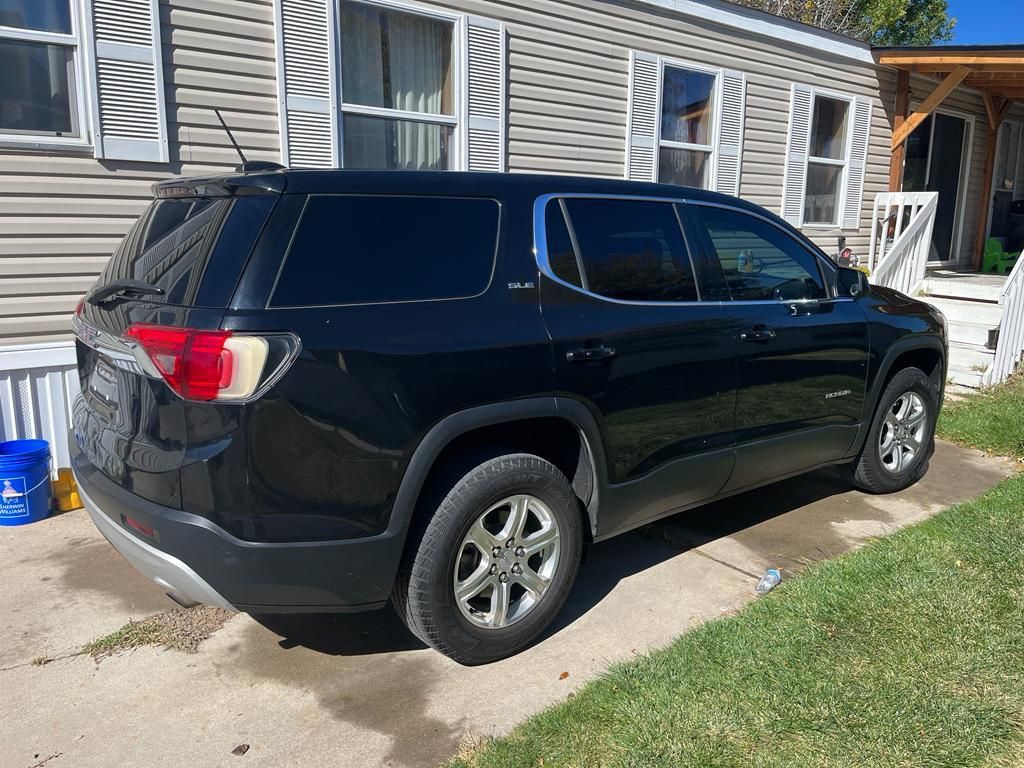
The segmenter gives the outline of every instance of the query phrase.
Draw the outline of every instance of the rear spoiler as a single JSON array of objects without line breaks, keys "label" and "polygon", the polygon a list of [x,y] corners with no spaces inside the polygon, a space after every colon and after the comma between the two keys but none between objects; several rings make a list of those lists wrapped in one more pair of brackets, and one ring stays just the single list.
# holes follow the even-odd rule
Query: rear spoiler
[{"label": "rear spoiler", "polygon": [[249,165],[268,166],[251,172],[232,175],[170,179],[154,183],[151,188],[155,198],[162,199],[188,197],[219,197],[258,194],[282,194],[287,186],[287,177],[282,167],[270,168],[275,164],[250,163]]}]

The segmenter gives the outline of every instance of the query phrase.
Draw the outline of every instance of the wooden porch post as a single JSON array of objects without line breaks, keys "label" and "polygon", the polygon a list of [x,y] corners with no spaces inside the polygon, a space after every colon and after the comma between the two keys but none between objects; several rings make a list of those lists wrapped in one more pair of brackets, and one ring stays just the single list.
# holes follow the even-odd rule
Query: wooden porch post
[{"label": "wooden porch post", "polygon": [[988,228],[989,215],[992,202],[992,187],[995,157],[998,139],[998,131],[1007,111],[1008,100],[1001,104],[997,105],[994,98],[988,92],[983,92],[988,120],[989,128],[986,145],[986,157],[979,199],[977,227],[974,247],[973,270],[980,272]]},{"label": "wooden porch post", "polygon": [[[904,123],[909,113],[909,99],[910,91],[909,87],[910,75],[909,70],[899,69],[897,76],[897,82],[895,108],[893,123],[893,135],[897,133]],[[889,192],[901,192],[903,169],[906,151],[906,145],[904,141],[891,150],[889,182]]]},{"label": "wooden porch post", "polygon": [[893,134],[891,142],[891,149],[895,149],[932,113],[959,84],[971,74],[972,70],[966,66],[958,66],[944,78],[921,104]]}]

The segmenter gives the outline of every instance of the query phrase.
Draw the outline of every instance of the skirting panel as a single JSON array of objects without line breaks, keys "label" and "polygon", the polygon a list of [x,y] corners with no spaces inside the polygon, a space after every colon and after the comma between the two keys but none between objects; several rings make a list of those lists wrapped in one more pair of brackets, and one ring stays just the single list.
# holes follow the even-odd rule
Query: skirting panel
[{"label": "skirting panel", "polygon": [[63,342],[51,344],[0,348],[0,440],[27,439],[44,439],[50,442],[54,476],[58,468],[69,466],[68,433],[70,426],[71,405],[79,390],[74,342]]}]

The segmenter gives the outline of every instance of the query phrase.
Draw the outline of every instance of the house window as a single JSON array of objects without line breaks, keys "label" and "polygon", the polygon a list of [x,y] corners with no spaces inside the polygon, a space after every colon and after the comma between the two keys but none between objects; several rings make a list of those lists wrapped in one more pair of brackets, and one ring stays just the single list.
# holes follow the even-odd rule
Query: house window
[{"label": "house window", "polygon": [[666,65],[663,70],[662,81],[658,175],[658,182],[702,188],[710,188],[714,163],[716,96],[718,75],[712,73]]},{"label": "house window", "polygon": [[78,91],[80,79],[78,24],[70,0],[0,0],[0,129],[0,138],[7,142],[34,143],[41,139],[80,142],[83,135],[83,122]]},{"label": "house window", "polygon": [[842,208],[842,193],[848,162],[848,148],[849,122],[852,111],[850,101],[814,94],[803,218],[805,224],[814,225],[838,226]]},{"label": "house window", "polygon": [[341,72],[343,165],[349,168],[374,168],[420,170],[452,169],[457,160],[455,134],[457,127],[455,85],[454,21],[448,18],[407,12],[363,2],[344,0],[341,4]]}]

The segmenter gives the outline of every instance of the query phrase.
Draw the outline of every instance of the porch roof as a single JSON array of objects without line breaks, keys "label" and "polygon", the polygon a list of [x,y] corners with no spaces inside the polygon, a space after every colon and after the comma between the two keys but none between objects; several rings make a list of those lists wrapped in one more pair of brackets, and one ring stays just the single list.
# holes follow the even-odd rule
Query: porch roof
[{"label": "porch roof", "polygon": [[1014,45],[982,46],[877,47],[873,49],[879,64],[903,70],[936,76],[944,80],[958,72],[964,76],[956,83],[977,89],[988,96],[1008,100],[1024,99],[1024,44]]}]

